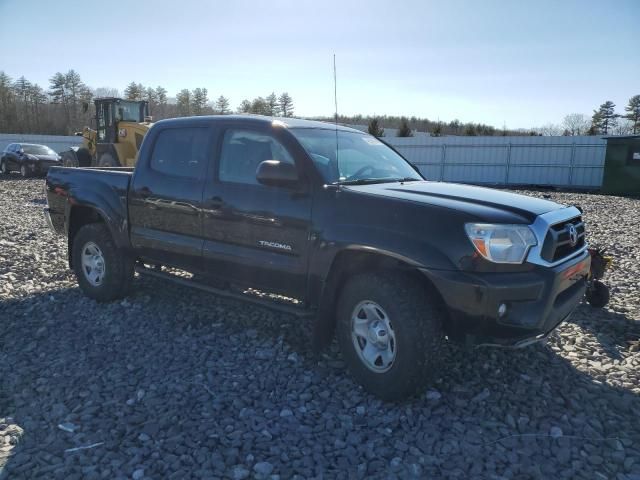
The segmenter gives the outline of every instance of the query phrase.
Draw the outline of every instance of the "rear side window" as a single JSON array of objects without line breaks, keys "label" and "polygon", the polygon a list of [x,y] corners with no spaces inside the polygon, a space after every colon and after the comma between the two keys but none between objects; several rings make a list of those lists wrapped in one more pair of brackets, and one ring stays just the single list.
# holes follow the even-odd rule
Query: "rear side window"
[{"label": "rear side window", "polygon": [[259,185],[256,176],[257,167],[264,160],[279,160],[286,163],[295,164],[293,159],[282,144],[269,134],[247,130],[238,130],[232,129],[225,132],[220,158],[219,179],[228,182]]},{"label": "rear side window", "polygon": [[150,165],[151,169],[167,175],[190,178],[202,178],[205,173],[208,159],[209,133],[208,128],[195,128],[176,128],[163,130],[157,136],[152,153]]}]

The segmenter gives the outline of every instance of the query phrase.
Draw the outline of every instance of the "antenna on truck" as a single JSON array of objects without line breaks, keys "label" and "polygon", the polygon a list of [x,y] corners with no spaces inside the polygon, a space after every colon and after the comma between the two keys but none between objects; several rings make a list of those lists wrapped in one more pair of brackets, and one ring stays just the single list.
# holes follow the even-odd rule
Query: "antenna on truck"
[{"label": "antenna on truck", "polygon": [[336,56],[334,52],[333,57],[333,62],[334,84],[334,92],[335,114],[335,125],[336,147],[336,167],[339,175],[338,150],[338,114],[337,91],[337,86],[336,63]]}]

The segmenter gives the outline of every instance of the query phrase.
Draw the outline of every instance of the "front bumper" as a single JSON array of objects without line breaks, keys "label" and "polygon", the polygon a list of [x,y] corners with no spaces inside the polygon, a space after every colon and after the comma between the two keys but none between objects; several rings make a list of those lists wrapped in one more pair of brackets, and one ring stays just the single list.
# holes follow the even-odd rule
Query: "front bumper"
[{"label": "front bumper", "polygon": [[[474,344],[493,344],[505,346],[522,346],[545,337],[564,320],[568,318],[584,296],[590,264],[590,255],[585,251],[576,257],[554,267],[535,266],[532,271],[513,273],[470,273],[455,271],[444,271],[422,270],[439,291],[448,308],[450,323],[446,326],[449,335]],[[500,317],[498,310],[501,304],[507,305],[506,313]]]},{"label": "front bumper", "polygon": [[45,175],[48,171],[50,167],[57,166],[63,166],[60,162],[41,161],[39,162],[34,162],[28,165],[29,171],[30,169],[31,174],[36,175]]}]

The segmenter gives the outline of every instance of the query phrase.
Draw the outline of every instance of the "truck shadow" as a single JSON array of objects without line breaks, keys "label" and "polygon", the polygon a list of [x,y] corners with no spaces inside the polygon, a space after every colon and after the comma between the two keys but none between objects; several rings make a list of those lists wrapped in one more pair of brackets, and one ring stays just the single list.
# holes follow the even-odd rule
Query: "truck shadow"
[{"label": "truck shadow", "polygon": [[[165,478],[181,467],[188,478],[198,469],[207,469],[217,476],[227,474],[229,466],[246,463],[246,455],[270,461],[282,478],[314,472],[292,462],[302,457],[300,442],[349,447],[354,434],[358,444],[368,444],[384,462],[375,462],[363,449],[353,448],[354,461],[338,466],[317,456],[310,462],[329,478],[340,472],[357,476],[357,464],[366,463],[368,476],[409,475],[409,470],[395,471],[390,459],[399,457],[404,465],[419,465],[422,476],[438,477],[459,467],[462,476],[484,477],[483,468],[491,462],[501,475],[528,478],[560,478],[595,468],[608,477],[636,471],[640,465],[624,461],[639,449],[640,405],[635,378],[600,377],[563,353],[563,332],[547,346],[534,346],[523,350],[469,349],[453,346],[445,348],[443,373],[433,382],[429,393],[398,404],[385,404],[367,394],[347,376],[335,346],[319,357],[309,352],[311,324],[302,320],[151,279],[136,279],[134,293],[124,301],[97,305],[73,287],[0,302],[0,418],[25,430],[12,449],[0,478],[60,478],[106,472],[109,477],[130,476],[140,463],[146,463],[145,476]],[[623,315],[601,311],[607,322],[590,324],[586,309],[582,306],[574,321],[601,339],[592,329],[597,324],[613,330],[618,358],[629,358],[629,343],[620,343],[614,325],[635,322]],[[165,459],[190,457],[178,467]],[[94,448],[73,452],[64,450],[98,443]],[[63,422],[72,423],[73,433],[57,428]],[[562,430],[562,438],[550,438],[551,428]],[[589,462],[592,457],[603,460],[595,467]]]},{"label": "truck shadow", "polygon": [[618,313],[608,308],[603,309],[593,308],[584,303],[579,306],[569,322],[574,324],[596,337],[603,352],[612,359],[621,360],[630,352],[640,352],[640,319],[635,319],[625,314]]}]

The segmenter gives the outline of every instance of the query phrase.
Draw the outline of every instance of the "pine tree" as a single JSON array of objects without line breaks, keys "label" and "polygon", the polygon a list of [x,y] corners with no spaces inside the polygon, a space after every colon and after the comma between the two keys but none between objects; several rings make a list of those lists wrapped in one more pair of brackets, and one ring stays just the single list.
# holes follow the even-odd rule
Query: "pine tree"
[{"label": "pine tree", "polygon": [[145,91],[144,87],[140,83],[131,82],[125,89],[124,94],[126,99],[131,100],[137,101],[142,100],[143,96],[143,92]]},{"label": "pine tree", "polygon": [[384,135],[384,130],[379,123],[378,119],[374,117],[370,121],[368,127],[368,133],[376,137],[383,137]]},{"label": "pine tree", "polygon": [[193,115],[203,115],[208,102],[208,92],[206,88],[197,88],[192,91],[191,96],[191,111]]},{"label": "pine tree", "polygon": [[594,110],[592,118],[592,125],[600,132],[606,135],[616,125],[618,116],[615,112],[615,104],[611,101],[607,101],[601,105],[598,110]]},{"label": "pine tree", "polygon": [[216,101],[215,105],[215,109],[216,113],[223,115],[228,113],[230,112],[229,107],[229,101],[227,98],[222,95],[220,95]]},{"label": "pine tree", "polygon": [[397,133],[397,137],[412,137],[413,133],[409,125],[409,123],[406,117],[401,117],[400,127],[398,129]]},{"label": "pine tree", "polygon": [[470,123],[468,124],[467,124],[464,131],[464,135],[469,136],[477,136],[476,126]]},{"label": "pine tree", "polygon": [[432,135],[436,137],[442,136],[442,123],[440,122],[439,121],[433,129],[432,134]]},{"label": "pine tree", "polygon": [[155,90],[155,94],[157,101],[159,105],[163,106],[167,104],[167,90],[160,86],[157,86]]},{"label": "pine tree", "polygon": [[251,103],[248,99],[244,99],[241,103],[238,108],[238,113],[251,113]]},{"label": "pine tree", "polygon": [[268,106],[266,100],[262,97],[257,97],[251,102],[250,113],[262,115],[268,115]]},{"label": "pine tree", "polygon": [[272,116],[280,116],[280,105],[277,97],[274,91],[266,97],[267,111],[267,115]]},{"label": "pine tree", "polygon": [[287,92],[283,92],[280,96],[278,100],[280,105],[280,114],[284,117],[292,117],[294,109],[293,105],[293,101]]},{"label": "pine tree", "polygon": [[12,79],[4,71],[0,71],[0,132],[11,133],[15,131],[16,125],[16,118],[17,114],[16,110],[15,99],[12,87]]},{"label": "pine tree", "polygon": [[68,97],[66,89],[66,78],[64,74],[60,72],[56,72],[50,79],[50,86],[49,93],[52,103],[61,105],[61,107],[64,113],[64,124],[59,127],[60,131],[65,134],[69,133],[70,127],[70,113]]},{"label": "pine tree", "polygon": [[152,115],[155,111],[157,103],[157,96],[156,91],[153,87],[150,87],[146,88],[143,95],[143,99],[148,102],[150,115],[151,113]]},{"label": "pine tree", "polygon": [[629,104],[625,107],[625,111],[629,113],[623,116],[632,123],[632,128],[633,134],[640,133],[640,95],[635,95],[629,99]]},{"label": "pine tree", "polygon": [[187,89],[183,89],[178,93],[176,98],[177,104],[177,112],[179,116],[189,116],[191,113],[191,92]]}]

